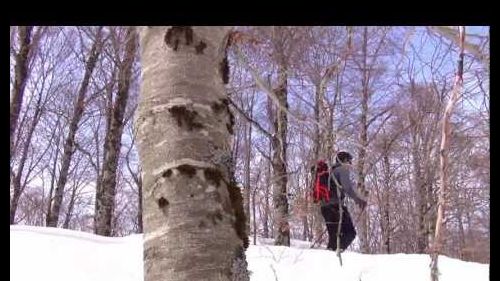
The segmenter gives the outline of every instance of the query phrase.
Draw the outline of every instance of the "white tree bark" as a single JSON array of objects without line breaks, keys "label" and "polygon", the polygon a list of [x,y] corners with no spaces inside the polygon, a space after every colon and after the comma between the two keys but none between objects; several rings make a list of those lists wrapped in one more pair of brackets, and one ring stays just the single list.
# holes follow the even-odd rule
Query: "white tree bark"
[{"label": "white tree bark", "polygon": [[451,126],[450,121],[455,105],[459,99],[463,81],[463,69],[464,47],[465,27],[460,27],[459,37],[460,45],[460,49],[457,72],[455,79],[454,87],[452,91],[451,96],[445,108],[442,123],[441,141],[440,150],[440,181],[441,185],[439,190],[438,207],[435,234],[431,256],[431,262],[430,266],[431,270],[431,281],[439,281],[438,262],[438,258],[439,254],[442,250],[442,246],[444,219],[445,209],[449,186],[449,151],[451,132]]},{"label": "white tree bark", "polygon": [[230,142],[234,124],[223,82],[227,82],[227,61],[225,53],[229,29],[224,27],[141,27],[140,32],[142,75],[140,99],[136,119],[139,155],[143,172],[143,204],[145,281],[170,280],[249,280],[244,248],[249,245],[245,230],[245,220],[241,193],[232,180],[231,146]]}]

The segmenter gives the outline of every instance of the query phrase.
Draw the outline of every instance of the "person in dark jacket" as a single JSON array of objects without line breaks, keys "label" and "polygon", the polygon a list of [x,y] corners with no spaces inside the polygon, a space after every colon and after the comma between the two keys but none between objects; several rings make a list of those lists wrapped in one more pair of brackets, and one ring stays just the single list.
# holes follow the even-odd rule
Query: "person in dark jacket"
[{"label": "person in dark jacket", "polygon": [[[347,152],[342,151],[337,154],[336,158],[336,162],[329,173],[324,173],[321,175],[319,180],[324,183],[330,182],[329,187],[330,194],[328,202],[322,201],[321,204],[321,212],[325,220],[326,225],[329,237],[327,249],[335,251],[337,248],[337,233],[340,216],[340,212],[339,205],[342,209],[342,219],[340,235],[340,250],[343,251],[351,244],[356,236],[356,232],[349,212],[343,201],[346,193],[362,210],[367,205],[366,201],[359,196],[354,190],[354,186],[350,178],[348,165],[352,164],[352,156]],[[339,200],[336,185],[333,175],[340,185],[339,190],[341,195]],[[322,167],[318,167],[318,169],[324,169],[326,165]]]}]

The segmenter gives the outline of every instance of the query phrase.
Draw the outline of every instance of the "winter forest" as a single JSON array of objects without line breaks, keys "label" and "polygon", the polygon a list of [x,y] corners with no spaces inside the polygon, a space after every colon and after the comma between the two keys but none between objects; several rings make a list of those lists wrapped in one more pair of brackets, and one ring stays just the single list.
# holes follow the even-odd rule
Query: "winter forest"
[{"label": "winter forest", "polygon": [[[353,157],[349,170],[356,191],[367,203],[363,210],[348,197],[346,203],[358,235],[347,251],[368,254],[425,254],[437,259],[437,255],[478,263],[490,263],[490,70],[489,27],[459,26],[302,26],[233,27],[157,26],[131,27],[112,26],[10,26],[10,224],[61,228],[115,237],[144,233],[144,280],[247,280],[245,249],[264,238],[276,245],[290,246],[293,239],[308,242],[311,248],[324,249],[328,238],[319,205],[311,199],[315,178],[312,168],[320,159],[333,164],[338,151],[348,151]],[[185,274],[178,279],[161,279],[173,271]],[[221,268],[225,279],[211,276],[214,267]],[[188,262],[197,266],[195,273],[182,263]]]}]

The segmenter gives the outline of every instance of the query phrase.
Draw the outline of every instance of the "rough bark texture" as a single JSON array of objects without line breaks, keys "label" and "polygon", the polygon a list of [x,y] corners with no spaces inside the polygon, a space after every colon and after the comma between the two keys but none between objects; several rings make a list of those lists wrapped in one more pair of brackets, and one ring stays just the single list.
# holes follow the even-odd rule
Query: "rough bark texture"
[{"label": "rough bark texture", "polygon": [[231,136],[233,132],[233,116],[229,109],[227,97],[223,84],[223,74],[219,70],[220,63],[225,59],[225,47],[228,28],[216,27],[205,27],[175,26],[171,27],[143,27],[140,31],[142,77],[140,98],[135,124],[137,131],[138,150],[143,172],[144,244],[144,269],[146,281],[173,280],[249,280],[245,255],[248,239],[245,232],[245,219],[241,192],[234,182],[231,148]]},{"label": "rough bark texture", "polygon": [[[287,184],[288,180],[287,169],[287,160],[286,156],[287,152],[287,113],[279,108],[278,108],[273,120],[274,126],[274,132],[272,140],[273,151],[272,162],[274,181],[273,189],[274,217],[274,233],[275,245],[281,245],[290,246],[290,228],[288,220],[289,210],[287,195]],[[283,62],[279,64],[278,77],[278,87],[274,91],[282,107],[288,110],[287,93],[287,80],[286,67]]]},{"label": "rough bark texture", "polygon": [[28,77],[28,60],[31,47],[31,32],[33,28],[32,26],[20,26],[18,31],[19,51],[16,55],[15,74],[14,83],[12,93],[12,99],[10,103],[10,158],[12,158],[14,139],[15,134],[20,111],[22,106],[24,91]]},{"label": "rough bark texture", "polygon": [[118,161],[120,153],[121,144],[121,140],[124,124],[124,115],[127,104],[133,63],[136,54],[137,44],[135,27],[129,27],[127,31],[125,52],[125,56],[120,66],[117,97],[112,112],[112,116],[104,146],[105,154],[101,182],[96,192],[95,221],[94,230],[96,234],[106,236],[111,236],[112,230],[112,221],[115,203],[116,183]]},{"label": "rough bark texture", "polygon": [[85,68],[85,72],[84,77],[81,83],[76,102],[75,103],[72,117],[69,126],[69,131],[64,144],[64,150],[62,159],[61,170],[60,170],[54,197],[52,203],[50,215],[47,218],[47,226],[52,227],[57,227],[65,188],[69,172],[70,165],[75,148],[75,137],[78,129],[79,123],[84,111],[84,102],[90,80],[92,74],[101,51],[101,37],[100,39],[101,29],[99,29],[98,34],[89,53]]}]

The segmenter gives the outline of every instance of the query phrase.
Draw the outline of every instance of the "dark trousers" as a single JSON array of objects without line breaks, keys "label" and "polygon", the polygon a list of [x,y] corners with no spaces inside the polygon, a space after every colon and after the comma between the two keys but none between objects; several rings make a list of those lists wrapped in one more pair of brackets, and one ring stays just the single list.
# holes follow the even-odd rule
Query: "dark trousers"
[{"label": "dark trousers", "polygon": [[[338,225],[340,217],[340,211],[338,205],[326,205],[321,207],[321,211],[326,223],[328,233],[329,237],[328,244],[327,248],[333,250],[337,250],[337,235]],[[352,242],[356,236],[356,232],[349,213],[347,207],[342,206],[343,211],[342,216],[342,221],[340,235],[340,249],[345,250]]]}]

